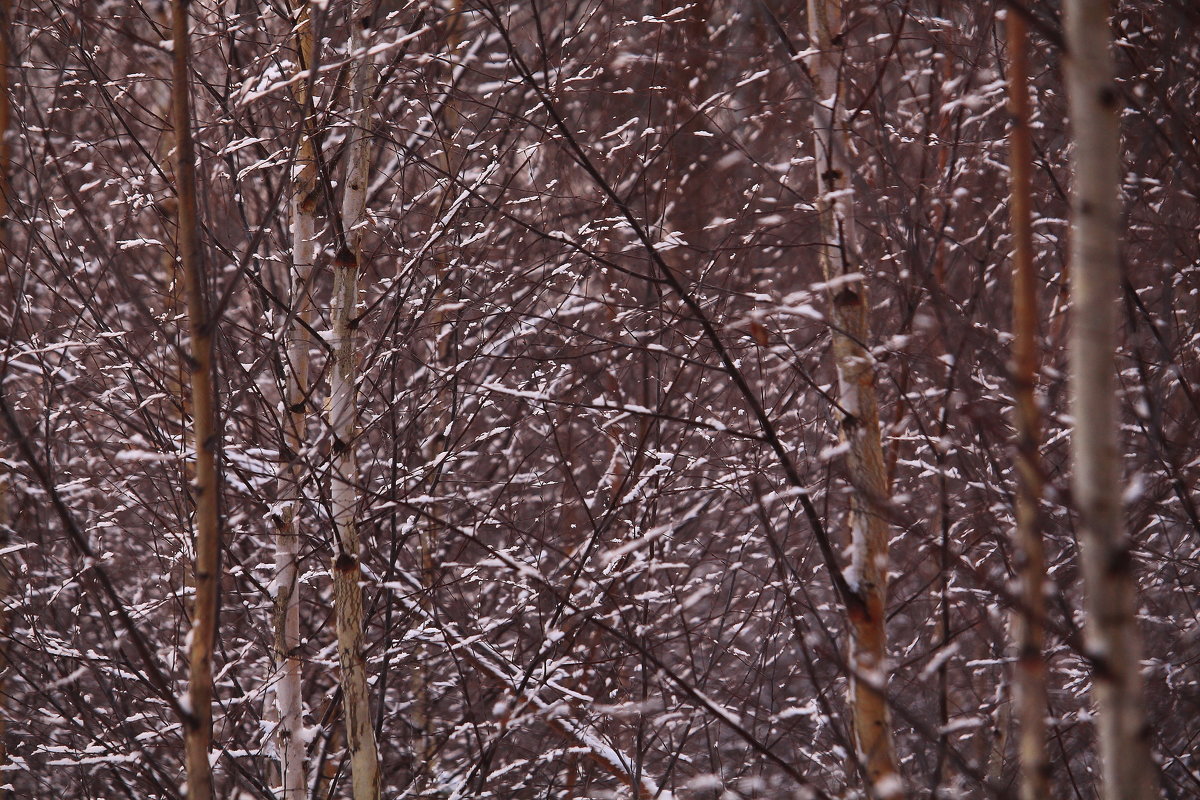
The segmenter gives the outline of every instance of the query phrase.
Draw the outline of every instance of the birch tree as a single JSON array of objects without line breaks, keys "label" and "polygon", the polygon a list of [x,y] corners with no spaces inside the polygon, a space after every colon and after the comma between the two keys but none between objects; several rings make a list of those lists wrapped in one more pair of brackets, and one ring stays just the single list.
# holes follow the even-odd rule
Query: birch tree
[{"label": "birch tree", "polygon": [[366,198],[373,138],[371,134],[371,99],[374,87],[371,51],[374,1],[354,0],[350,13],[350,66],[346,173],[341,210],[344,242],[335,259],[331,311],[333,358],[330,383],[330,426],[333,436],[330,494],[337,537],[337,550],[332,567],[347,746],[350,757],[354,800],[376,800],[380,795],[379,763],[366,676],[359,536],[356,517],[358,501],[356,382],[358,378],[355,338],[357,325],[358,279],[362,258],[361,243],[366,220]]},{"label": "birch tree", "polygon": [[291,222],[292,266],[288,277],[291,290],[283,326],[285,398],[279,480],[281,505],[275,560],[274,635],[276,667],[273,689],[278,725],[276,744],[280,765],[281,795],[284,800],[303,800],[307,795],[300,630],[300,586],[299,582],[300,526],[307,444],[306,431],[310,399],[309,372],[310,329],[312,318],[311,283],[316,243],[317,163],[315,153],[315,116],[311,88],[314,78],[314,50],[311,12],[309,0],[293,0],[296,77],[293,93],[300,116],[300,132],[292,171]]},{"label": "birch tree", "polygon": [[1081,562],[1087,597],[1087,655],[1091,662],[1103,778],[1102,796],[1111,800],[1148,800],[1158,795],[1140,668],[1141,647],[1136,619],[1137,603],[1131,546],[1125,527],[1121,499],[1122,469],[1115,356],[1118,345],[1116,303],[1121,288],[1121,203],[1120,96],[1114,82],[1109,0],[1068,0],[1064,8],[1067,50],[1066,77],[1074,149],[1072,157],[1071,316],[1070,346],[1073,488],[1078,515]]},{"label": "birch tree", "polygon": [[869,301],[865,276],[859,258],[853,196],[854,167],[847,128],[844,73],[845,27],[841,0],[808,0],[809,38],[815,53],[811,62],[814,87],[813,125],[820,237],[819,260],[829,291],[829,315],[838,380],[838,421],[846,448],[845,463],[851,485],[849,525],[851,565],[846,577],[853,595],[847,598],[850,631],[849,652],[849,702],[856,753],[873,796],[890,800],[904,796],[894,748],[886,694],[888,676],[886,622],[889,534],[884,512],[890,492],[884,466],[873,358],[870,352]]},{"label": "birch tree", "polygon": [[195,595],[189,643],[190,675],[188,685],[188,714],[184,721],[188,790],[188,800],[208,800],[215,796],[209,752],[212,738],[213,650],[216,637],[220,579],[220,554],[219,483],[216,456],[218,440],[213,372],[213,333],[217,321],[209,316],[202,249],[199,240],[195,154],[191,127],[190,74],[189,0],[174,0],[172,11],[173,52],[174,56],[172,117],[176,154],[175,175],[178,204],[178,251],[186,295],[190,353],[192,440],[195,453],[195,469],[192,490],[195,500]]},{"label": "birch tree", "polygon": [[[316,53],[301,56],[299,2],[191,3],[189,73],[200,226],[221,399],[221,622],[214,653],[211,760],[218,798],[278,798],[301,784],[282,733],[302,711],[310,797],[352,797],[347,708],[375,729],[380,796],[602,797],[909,796],[1016,796],[1020,625],[1035,600],[1016,538],[1023,463],[1013,433],[1025,398],[1014,347],[1036,333],[1037,453],[1047,482],[1037,521],[1045,551],[1044,675],[1050,791],[1097,796],[1102,768],[1091,693],[1092,655],[1074,628],[1086,616],[1069,457],[1067,248],[1069,135],[1057,21],[1044,4],[1016,4],[1029,25],[1030,237],[1038,291],[1037,328],[1012,316],[1020,164],[1003,73],[1012,63],[995,6],[926,0],[837,3],[827,44],[809,37],[808,3],[711,1],[466,2],[387,3],[372,25],[370,224],[340,212],[347,160],[367,123],[348,119],[355,60],[349,2],[311,3]],[[185,799],[187,640],[192,612],[191,371],[173,186],[171,2],[9,3],[10,204],[0,277],[1,468],[9,479],[9,665],[3,676],[8,758],[0,777],[12,797]],[[1126,522],[1138,558],[1147,714],[1164,794],[1195,794],[1198,523],[1199,317],[1200,212],[1195,202],[1200,20],[1186,3],[1119,4],[1110,25],[1123,103],[1122,335],[1117,346]],[[905,786],[872,777],[845,691],[884,688],[863,666],[863,557],[869,517],[883,515],[888,533],[884,704]],[[344,693],[329,557],[363,567],[337,585],[362,604],[347,662],[368,642],[369,714]],[[852,470],[857,395],[852,379],[865,361],[874,378],[886,456],[882,497]],[[357,425],[330,435],[331,350],[348,341],[352,358],[337,380]],[[361,290],[331,303],[332,272],[352,256]],[[842,290],[867,308],[870,326],[833,306]],[[361,540],[341,547],[330,498]],[[303,660],[302,692],[288,692],[292,654]],[[326,337],[332,304],[340,308],[342,342]],[[846,534],[852,492],[859,538]]]},{"label": "birch tree", "polygon": [[1010,214],[1013,242],[1013,342],[1012,363],[1015,402],[1014,414],[1017,490],[1015,530],[1020,602],[1013,619],[1017,657],[1014,676],[1018,724],[1022,800],[1039,800],[1050,796],[1046,735],[1047,700],[1045,655],[1045,560],[1038,509],[1043,493],[1042,470],[1038,453],[1040,443],[1039,414],[1035,394],[1038,366],[1038,344],[1037,277],[1033,260],[1031,171],[1033,162],[1028,77],[1028,25],[1022,15],[1010,11],[1005,18],[1008,53],[1007,79],[1011,114],[1010,149]]}]

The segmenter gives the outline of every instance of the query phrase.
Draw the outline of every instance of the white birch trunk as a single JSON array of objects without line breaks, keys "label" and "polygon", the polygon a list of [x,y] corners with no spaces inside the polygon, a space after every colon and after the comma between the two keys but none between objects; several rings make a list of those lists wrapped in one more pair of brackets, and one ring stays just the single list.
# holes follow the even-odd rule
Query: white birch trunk
[{"label": "white birch trunk", "polygon": [[312,66],[313,42],[308,0],[292,0],[296,15],[297,81],[293,92],[302,116],[302,128],[292,175],[291,221],[293,250],[290,301],[292,318],[284,320],[286,401],[279,482],[282,514],[276,539],[274,618],[274,640],[277,674],[272,685],[277,723],[276,748],[279,761],[282,800],[304,800],[307,796],[303,718],[302,665],[300,657],[299,522],[309,383],[308,375],[310,340],[306,327],[311,321],[310,279],[315,251],[316,164],[309,88],[312,80],[303,74]]},{"label": "white birch trunk", "polygon": [[1110,800],[1145,800],[1158,796],[1156,768],[1152,759],[1139,666],[1141,648],[1136,623],[1136,597],[1130,552],[1123,521],[1115,354],[1117,347],[1117,303],[1120,288],[1121,160],[1119,125],[1120,102],[1114,79],[1108,0],[1068,0],[1063,7],[1067,42],[1066,75],[1074,144],[1070,280],[1071,304],[1070,372],[1071,380],[1073,490],[1080,523],[1080,551],[1087,598],[1087,648],[1093,661],[1093,690],[1096,705],[1103,781],[1102,796]]},{"label": "white birch trunk", "polygon": [[888,672],[885,621],[888,572],[888,527],[882,512],[889,492],[882,451],[873,359],[866,347],[870,337],[866,283],[861,277],[847,278],[860,272],[854,222],[852,173],[845,116],[842,46],[835,43],[843,28],[840,0],[808,0],[810,44],[817,51],[810,63],[816,90],[813,115],[821,244],[819,255],[825,278],[831,285],[831,318],[834,356],[839,380],[841,434],[847,445],[846,467],[852,486],[850,515],[851,565],[846,577],[855,596],[847,598],[850,627],[849,660],[849,701],[856,754],[873,797],[894,800],[904,796],[904,786],[897,766],[885,693]]},{"label": "white birch trunk", "polygon": [[368,52],[371,36],[372,0],[354,0],[351,11],[350,129],[342,217],[346,242],[335,262],[331,319],[333,331],[334,363],[331,371],[330,424],[334,436],[331,481],[331,499],[339,547],[333,566],[337,637],[341,669],[347,745],[350,756],[354,800],[378,800],[380,792],[378,756],[371,716],[365,667],[360,552],[355,516],[358,499],[355,444],[357,420],[356,403],[357,366],[354,339],[362,229],[366,221],[365,204],[371,143],[370,126],[373,64]]}]

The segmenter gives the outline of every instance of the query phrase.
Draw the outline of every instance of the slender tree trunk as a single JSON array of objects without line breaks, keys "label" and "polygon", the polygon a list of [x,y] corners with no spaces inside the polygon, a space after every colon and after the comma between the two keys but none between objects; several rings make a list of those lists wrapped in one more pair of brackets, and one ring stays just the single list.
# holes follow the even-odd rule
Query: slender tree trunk
[{"label": "slender tree trunk", "polygon": [[309,287],[315,252],[315,215],[317,179],[309,69],[313,62],[313,34],[308,0],[294,0],[298,79],[293,92],[300,110],[302,130],[293,167],[291,209],[293,251],[289,316],[285,322],[285,354],[286,408],[279,480],[283,509],[276,541],[274,614],[275,654],[278,671],[273,687],[278,722],[277,747],[283,800],[304,800],[307,796],[303,723],[302,665],[300,655],[299,523],[309,389],[309,352],[311,344],[307,329],[311,321],[311,291]]},{"label": "slender tree trunk", "polygon": [[1080,547],[1088,610],[1087,632],[1089,656],[1093,659],[1093,689],[1097,712],[1103,782],[1102,795],[1109,800],[1145,800],[1157,796],[1157,778],[1144,711],[1133,565],[1123,520],[1115,354],[1117,347],[1117,302],[1120,287],[1121,163],[1119,124],[1120,102],[1114,79],[1108,0],[1066,0],[1064,11],[1067,43],[1066,76],[1074,143],[1072,207],[1070,380],[1071,384],[1073,488],[1080,524]]},{"label": "slender tree trunk", "polygon": [[190,369],[193,415],[193,440],[196,457],[193,491],[195,502],[195,601],[190,636],[190,671],[185,732],[186,763],[189,800],[209,800],[214,796],[209,752],[212,732],[212,660],[219,606],[220,530],[216,457],[215,397],[212,376],[212,338],[215,320],[209,320],[201,251],[198,239],[197,199],[193,141],[191,131],[188,13],[189,0],[173,0],[172,15],[174,59],[172,117],[176,143],[176,183],[178,203],[178,253],[184,279],[190,342]]},{"label": "slender tree trunk", "polygon": [[817,201],[822,245],[818,253],[826,281],[831,284],[831,320],[834,356],[839,380],[841,434],[847,445],[846,466],[852,486],[850,515],[851,566],[846,576],[854,595],[848,599],[850,684],[849,699],[856,752],[873,796],[886,800],[901,798],[905,792],[895,754],[885,693],[888,671],[885,620],[888,572],[888,526],[881,512],[889,493],[882,450],[873,358],[867,349],[870,338],[866,285],[861,276],[855,230],[848,134],[845,118],[844,87],[841,77],[843,44],[837,44],[843,28],[840,0],[808,0],[810,44],[817,51],[811,63],[815,85],[814,128],[819,197]]},{"label": "slender tree trunk", "polygon": [[1008,49],[1008,88],[1012,122],[1010,137],[1010,211],[1013,240],[1013,376],[1015,407],[1017,486],[1016,513],[1016,549],[1020,605],[1013,617],[1017,656],[1014,684],[1019,730],[1018,744],[1021,770],[1020,797],[1024,800],[1043,800],[1050,797],[1049,766],[1046,750],[1046,666],[1044,651],[1045,600],[1043,591],[1046,571],[1038,508],[1044,489],[1039,457],[1040,437],[1039,415],[1034,392],[1038,368],[1037,349],[1038,314],[1036,276],[1033,263],[1031,189],[1032,150],[1028,88],[1027,29],[1025,19],[1011,11],[1005,19]]},{"label": "slender tree trunk", "polygon": [[[11,155],[8,141],[11,113],[9,94],[10,88],[8,65],[10,58],[8,46],[12,30],[10,17],[11,9],[9,0],[0,0],[0,274],[8,274],[8,267],[11,183]],[[12,568],[10,555],[2,555],[0,559],[0,769],[8,765],[7,747],[9,646],[11,622],[7,609],[8,598],[12,589]],[[0,549],[9,544],[9,507],[10,482],[8,466],[0,466]],[[6,800],[9,796],[8,789],[0,788],[0,800]],[[5,323],[6,328],[12,325],[10,321]]]},{"label": "slender tree trunk", "polygon": [[11,120],[10,92],[11,88],[8,70],[8,65],[10,60],[9,45],[13,29],[11,22],[11,7],[10,0],[0,0],[0,265],[7,269],[8,226],[10,225],[11,167],[11,153],[8,137]]},{"label": "slender tree trunk", "polygon": [[[9,643],[12,627],[12,621],[8,608],[13,587],[11,557],[6,555],[0,558],[0,767],[8,765],[7,737],[9,713],[8,703],[9,651]],[[0,548],[7,547],[11,542],[10,496],[11,492],[10,478],[6,471],[0,477]],[[4,786],[0,786],[0,800],[7,800],[10,796],[7,780]]]},{"label": "slender tree trunk", "polygon": [[354,800],[378,800],[380,792],[379,764],[365,672],[363,616],[359,538],[355,518],[358,499],[355,448],[357,420],[356,400],[357,358],[354,342],[362,231],[366,222],[365,205],[371,143],[370,126],[373,63],[368,51],[372,30],[372,0],[354,0],[352,7],[351,35],[350,125],[345,186],[342,209],[345,242],[335,261],[332,310],[334,361],[331,378],[330,426],[334,434],[331,496],[339,546],[333,565],[337,637],[342,676],[347,745],[350,754]]},{"label": "slender tree trunk", "polygon": [[[167,311],[171,318],[177,318],[184,303],[181,272],[178,263],[178,197],[168,193],[157,206],[163,225],[163,247],[159,261],[162,279],[169,288]],[[175,185],[176,136],[171,119],[174,96],[168,76],[163,74],[164,91],[156,93],[155,104],[156,117],[164,120],[164,126],[155,149],[155,156],[168,187]],[[186,441],[185,432],[191,412],[191,400],[187,389],[189,366],[181,361],[165,377],[165,382],[172,395],[178,398],[180,441]],[[172,29],[171,6],[163,4],[151,7],[153,22],[165,32]]]}]

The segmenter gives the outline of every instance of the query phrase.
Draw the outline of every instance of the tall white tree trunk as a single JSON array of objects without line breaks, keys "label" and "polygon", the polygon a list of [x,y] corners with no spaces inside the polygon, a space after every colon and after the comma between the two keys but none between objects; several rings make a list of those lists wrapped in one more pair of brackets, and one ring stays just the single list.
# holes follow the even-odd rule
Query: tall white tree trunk
[{"label": "tall white tree trunk", "polygon": [[847,598],[850,627],[849,665],[851,670],[849,700],[856,753],[873,796],[882,800],[896,800],[905,794],[897,763],[885,693],[888,673],[885,621],[888,573],[888,526],[882,512],[890,493],[883,459],[873,358],[867,349],[870,337],[866,283],[861,274],[855,230],[852,176],[842,76],[844,44],[841,0],[808,0],[810,46],[816,51],[810,63],[815,85],[813,120],[819,195],[817,201],[822,243],[818,253],[826,281],[831,284],[830,320],[839,385],[841,434],[847,446],[846,467],[852,486],[849,520],[851,543],[851,567],[846,576],[854,596]]},{"label": "tall white tree trunk", "polygon": [[1050,796],[1048,759],[1045,748],[1047,703],[1044,645],[1046,569],[1038,508],[1044,490],[1039,456],[1040,438],[1039,414],[1034,393],[1038,369],[1037,346],[1038,313],[1036,276],[1033,262],[1031,169],[1033,164],[1028,87],[1027,28],[1024,18],[1010,10],[1005,20],[1008,50],[1008,88],[1012,121],[1010,136],[1010,213],[1013,242],[1013,363],[1015,447],[1017,478],[1015,549],[1019,582],[1019,607],[1012,617],[1017,651],[1014,681],[1019,731],[1018,745],[1021,771],[1020,797],[1024,800],[1042,800]]},{"label": "tall white tree trunk", "polygon": [[293,93],[301,114],[301,131],[292,176],[291,221],[293,250],[289,317],[284,321],[286,401],[279,482],[282,507],[276,541],[274,617],[274,641],[277,672],[272,686],[278,727],[276,745],[280,766],[281,794],[282,800],[304,800],[307,795],[303,722],[302,664],[300,657],[299,517],[301,505],[308,401],[311,304],[310,279],[314,261],[317,177],[310,89],[312,77],[308,73],[313,63],[313,38],[309,0],[293,0],[296,22],[297,79]]},{"label": "tall white tree trunk", "polygon": [[1066,73],[1073,139],[1072,231],[1070,272],[1071,310],[1070,366],[1071,380],[1073,490],[1080,523],[1080,548],[1087,599],[1087,647],[1093,662],[1093,691],[1097,708],[1104,797],[1110,800],[1146,800],[1157,796],[1157,779],[1144,711],[1134,577],[1121,504],[1121,456],[1119,448],[1117,390],[1114,356],[1118,345],[1116,304],[1120,291],[1121,165],[1119,124],[1120,102],[1114,79],[1108,0],[1067,0],[1064,6],[1067,48]]},{"label": "tall white tree trunk", "polygon": [[174,0],[172,7],[173,48],[172,111],[176,158],[175,175],[178,203],[177,247],[186,296],[190,346],[190,368],[195,468],[192,485],[195,507],[195,600],[190,634],[190,666],[187,713],[184,721],[188,800],[210,800],[214,796],[209,752],[212,733],[212,663],[219,603],[220,556],[220,532],[216,459],[215,395],[212,378],[212,335],[217,321],[209,318],[199,238],[194,150],[191,128],[188,12],[189,0]]},{"label": "tall white tree trunk", "polygon": [[371,41],[373,0],[354,0],[351,10],[350,130],[342,213],[345,244],[336,257],[331,315],[334,355],[330,394],[330,426],[334,435],[331,498],[339,545],[333,564],[338,649],[341,667],[347,745],[350,755],[354,800],[378,800],[380,789],[378,759],[365,672],[363,616],[359,538],[355,518],[358,499],[355,448],[357,421],[356,399],[357,359],[354,338],[363,227],[366,223],[365,205],[371,145],[370,127],[373,64],[368,49]]}]

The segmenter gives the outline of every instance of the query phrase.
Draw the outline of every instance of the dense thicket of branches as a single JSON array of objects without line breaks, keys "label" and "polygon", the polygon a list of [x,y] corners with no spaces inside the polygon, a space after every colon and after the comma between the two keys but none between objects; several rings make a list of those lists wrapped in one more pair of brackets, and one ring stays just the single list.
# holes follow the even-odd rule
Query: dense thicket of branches
[{"label": "dense thicket of branches", "polygon": [[[870,342],[890,497],[868,496],[891,536],[886,674],[857,676],[885,689],[899,767],[909,797],[1011,797],[1018,775],[1012,620],[1019,612],[1013,408],[1006,13],[1028,20],[1033,270],[1036,282],[1042,533],[1046,560],[1047,758],[1054,797],[1097,797],[1102,775],[1090,689],[1103,660],[1084,646],[1085,606],[1071,487],[1067,377],[1070,143],[1059,3],[846,0],[837,46],[844,97],[816,98],[805,3],[721,0],[381,1],[364,51],[351,48],[350,0],[312,3],[312,64],[297,56],[296,1],[191,0],[191,71],[200,233],[214,350],[222,549],[212,735],[216,797],[279,797],[276,679],[287,671],[274,626],[277,536],[289,520],[299,537],[300,645],[309,797],[351,796],[331,568],[340,551],[332,495],[351,447],[363,575],[365,661],[384,797],[865,797],[847,701],[849,609],[862,576],[849,557],[851,497],[864,492],[838,435],[855,413],[838,387],[828,303],[859,283],[869,287]],[[177,240],[169,17],[154,0],[10,0],[3,11],[7,121],[0,290],[0,480],[5,638],[3,795],[70,798],[182,798],[194,523],[189,344]],[[1188,0],[1123,1],[1111,17],[1124,162],[1118,381],[1126,527],[1136,582],[1152,748],[1166,797],[1200,795],[1200,716],[1199,307],[1200,15]],[[848,134],[858,271],[829,287],[821,267],[813,102],[840,103]],[[359,423],[350,441],[330,427],[333,274],[358,236],[358,302],[350,318]],[[352,123],[353,66],[373,62],[366,225],[351,230],[341,215]],[[294,264],[293,197],[306,134],[315,136],[315,265]],[[310,343],[301,404],[295,404],[296,340]]]}]

